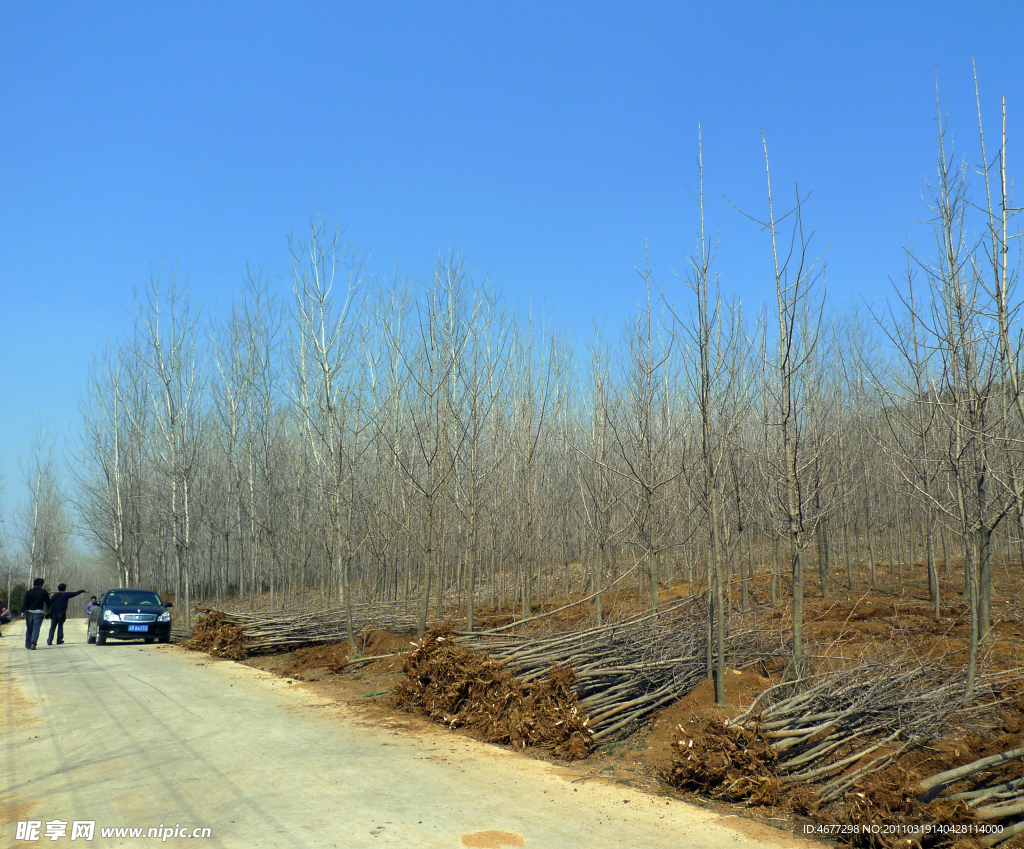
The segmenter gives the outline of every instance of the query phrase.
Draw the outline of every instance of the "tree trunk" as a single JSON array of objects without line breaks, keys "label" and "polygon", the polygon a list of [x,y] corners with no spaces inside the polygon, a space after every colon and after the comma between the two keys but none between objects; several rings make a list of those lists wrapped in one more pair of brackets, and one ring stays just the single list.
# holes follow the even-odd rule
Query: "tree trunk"
[{"label": "tree trunk", "polygon": [[726,624],[722,615],[724,610],[723,585],[723,573],[719,548],[717,528],[717,508],[715,491],[713,490],[710,497],[711,505],[710,526],[711,530],[710,549],[714,575],[714,607],[717,613],[714,621],[715,647],[716,658],[715,667],[715,690],[716,704],[723,707],[726,703],[725,678],[725,630]]},{"label": "tree trunk", "polygon": [[889,559],[889,569],[890,575],[895,574],[896,564],[896,554],[894,544],[895,530],[891,527],[887,536],[887,543]]},{"label": "tree trunk", "polygon": [[433,498],[429,491],[432,481],[428,480],[428,492],[425,497],[426,520],[424,554],[424,560],[422,570],[417,627],[417,638],[422,639],[425,633],[429,606],[429,600],[433,567]]},{"label": "tree trunk", "polygon": [[1018,510],[1017,540],[1022,570],[1024,570],[1024,512]]},{"label": "tree trunk", "polygon": [[942,547],[944,567],[944,575],[948,576],[949,572],[949,562],[946,531],[944,526],[940,526],[940,538]]},{"label": "tree trunk", "polygon": [[970,700],[973,696],[974,684],[976,677],[979,640],[978,589],[976,571],[974,561],[974,541],[965,537],[965,566],[967,590],[971,615],[967,690],[965,696],[965,700]]},{"label": "tree trunk", "polygon": [[867,529],[867,536],[869,552],[871,585],[871,589],[877,589],[877,580],[876,563],[874,539],[873,539],[870,526]]},{"label": "tree trunk", "polygon": [[771,604],[774,608],[778,603],[778,587],[779,565],[779,538],[777,535],[773,537],[773,547],[771,573],[770,590]]},{"label": "tree trunk", "polygon": [[986,642],[992,640],[991,603],[991,596],[993,577],[993,550],[992,539],[993,529],[983,525],[978,531],[977,537],[978,549],[979,576],[978,599],[978,617],[979,639]]},{"label": "tree trunk", "polygon": [[853,587],[852,566],[851,562],[848,530],[848,523],[844,522],[843,527],[843,541],[845,564],[847,579],[848,589],[852,591]]},{"label": "tree trunk", "polygon": [[738,541],[739,551],[739,567],[741,579],[741,608],[745,611],[749,609],[749,578],[744,566],[744,543],[749,549],[749,540],[746,540],[744,530],[741,525],[739,529],[739,537]]},{"label": "tree trunk", "polygon": [[819,522],[817,527],[819,570],[819,574],[821,585],[821,591],[823,599],[829,599],[828,582],[831,564],[831,550],[827,518],[822,518]]},{"label": "tree trunk", "polygon": [[925,531],[925,539],[929,588],[934,606],[934,620],[939,621],[941,617],[941,608],[940,589],[937,568],[934,553],[934,534],[931,515],[929,510],[928,518],[921,521],[926,522]]}]

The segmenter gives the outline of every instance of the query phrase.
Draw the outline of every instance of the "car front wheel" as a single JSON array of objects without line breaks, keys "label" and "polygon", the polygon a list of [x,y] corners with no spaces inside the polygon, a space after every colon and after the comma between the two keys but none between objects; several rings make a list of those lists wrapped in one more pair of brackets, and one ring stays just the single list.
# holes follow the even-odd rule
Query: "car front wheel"
[{"label": "car front wheel", "polygon": [[87,626],[87,644],[94,644],[96,640],[95,634],[94,636],[91,631],[91,626]]},{"label": "car front wheel", "polygon": [[97,627],[95,639],[95,645],[100,646],[105,645],[107,638],[100,630],[99,624],[97,622]]}]

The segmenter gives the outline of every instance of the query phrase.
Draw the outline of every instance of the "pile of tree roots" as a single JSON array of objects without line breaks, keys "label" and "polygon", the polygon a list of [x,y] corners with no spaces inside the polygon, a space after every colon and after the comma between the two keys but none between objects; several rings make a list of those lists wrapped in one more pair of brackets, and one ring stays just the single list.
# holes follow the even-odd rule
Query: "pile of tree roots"
[{"label": "pile of tree roots", "polygon": [[[504,665],[519,682],[527,685],[549,678],[551,667],[571,668],[576,675],[575,690],[582,708],[587,712],[594,743],[620,733],[627,734],[651,713],[691,692],[708,675],[708,622],[706,594],[675,601],[656,610],[595,627],[553,634],[539,639],[482,633],[458,635],[459,645],[486,654],[492,660]],[[785,657],[787,648],[778,644],[778,632],[760,626],[755,616],[735,615],[727,641],[727,659],[736,668],[756,665],[776,656]]]},{"label": "pile of tree roots", "polygon": [[[304,613],[246,613],[221,611],[208,607],[196,607],[200,617],[186,646],[220,656],[240,660],[250,655],[274,652],[314,643],[343,641],[347,639],[346,613],[344,607],[331,607]],[[369,630],[388,630],[399,633],[416,629],[416,615],[405,604],[352,604],[352,626],[354,635]]]},{"label": "pile of tree roots", "polygon": [[[950,845],[967,836],[989,847],[1024,829],[1024,804],[1023,749],[1008,752],[922,780],[902,767],[899,760],[903,754],[941,738],[953,724],[992,705],[997,688],[1020,679],[1020,673],[983,674],[976,679],[972,697],[968,700],[966,674],[950,670],[947,657],[924,662],[910,655],[875,659],[858,665],[778,685],[761,694],[748,709],[731,721],[695,717],[678,728],[670,762],[662,769],[662,778],[674,787],[734,801],[785,808],[823,822],[849,826],[851,830],[835,835],[857,844],[877,847]],[[1006,823],[1000,833],[980,834],[978,824]],[[898,833],[884,829],[895,822],[904,828]]]},{"label": "pile of tree roots", "polygon": [[576,678],[571,669],[555,666],[549,668],[545,677],[527,684],[518,680],[500,663],[457,644],[450,625],[440,625],[431,629],[406,657],[403,666],[406,676],[394,691],[395,702],[400,707],[421,713],[452,728],[463,728],[479,739],[518,748],[535,747],[551,750],[558,757],[570,761],[586,757],[591,746],[591,733],[575,692]]},{"label": "pile of tree roots", "polygon": [[187,648],[234,660],[244,660],[246,656],[244,628],[236,624],[223,613],[215,610],[206,610],[204,615],[197,620],[190,637],[184,644]]}]

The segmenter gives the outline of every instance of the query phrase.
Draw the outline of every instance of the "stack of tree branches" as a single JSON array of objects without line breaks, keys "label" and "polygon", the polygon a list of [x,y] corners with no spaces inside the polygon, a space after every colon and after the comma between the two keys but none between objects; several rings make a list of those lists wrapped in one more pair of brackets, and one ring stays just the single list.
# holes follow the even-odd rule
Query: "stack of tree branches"
[{"label": "stack of tree branches", "polygon": [[[202,614],[196,625],[195,634],[227,626],[240,629],[241,660],[248,654],[268,653],[295,646],[321,642],[333,642],[347,639],[346,615],[344,607],[331,607],[312,612],[300,613],[277,612],[271,613],[225,612],[208,607],[196,607],[197,612]],[[352,604],[353,634],[369,630],[389,630],[401,633],[416,628],[416,615],[404,604]],[[193,636],[190,647],[198,647]]]},{"label": "stack of tree branches", "polygon": [[574,692],[575,677],[571,669],[551,667],[545,680],[524,684],[517,680],[499,663],[456,644],[449,624],[433,627],[407,656],[403,665],[407,677],[394,690],[397,706],[417,711],[452,728],[461,727],[484,741],[524,748],[528,746],[549,749],[566,761],[586,757],[590,748],[590,733],[585,715]]},{"label": "stack of tree branches", "polygon": [[[630,728],[656,710],[691,692],[707,674],[708,619],[706,594],[676,601],[650,612],[634,615],[615,623],[554,634],[538,639],[481,633],[460,635],[457,640],[465,647],[486,653],[490,658],[505,665],[524,685],[545,678],[553,665],[572,668],[576,676],[575,690],[590,719],[589,725],[595,742]],[[735,615],[727,640],[727,659],[736,668],[751,666],[776,655],[785,656],[785,648],[778,646],[778,631],[760,625],[756,616]]]},{"label": "stack of tree branches", "polygon": [[[953,724],[992,706],[997,686],[1005,687],[1008,679],[1020,679],[1020,672],[979,675],[971,699],[967,700],[967,677],[962,670],[951,671],[946,657],[925,661],[907,655],[872,659],[853,668],[845,668],[778,685],[760,695],[748,709],[731,721],[696,719],[679,726],[670,761],[661,776],[674,787],[756,804],[779,805],[835,823],[857,824],[864,838],[853,841],[872,846],[905,846],[908,834],[885,833],[883,826],[896,821],[919,828],[919,845],[939,845],[952,829],[984,819],[1024,814],[1024,779],[987,784],[977,796],[957,794],[938,799],[937,792],[971,773],[964,768],[921,782],[902,768],[898,759],[907,751],[942,737]],[[1023,749],[977,764],[976,773],[1024,756]],[[841,801],[842,808],[821,815],[823,807]],[[970,798],[989,807],[971,809]],[[876,833],[863,828],[878,825]]]},{"label": "stack of tree branches", "polygon": [[1024,832],[1024,748],[1013,748],[931,776],[920,782],[918,800],[927,803],[946,803],[966,806],[974,821],[987,827],[985,833],[972,835],[984,846],[992,846]]},{"label": "stack of tree branches", "polygon": [[748,709],[731,721],[731,727],[752,729],[776,751],[784,784],[809,783],[815,786],[823,804],[839,798],[863,777],[887,768],[904,751],[944,735],[950,718],[981,707],[980,701],[992,696],[997,681],[1005,681],[1005,674],[984,675],[976,679],[971,708],[968,702],[967,676],[963,669],[951,669],[948,656],[924,661],[910,653],[902,655],[872,658],[852,668],[840,668],[794,682],[784,683],[760,695]]}]

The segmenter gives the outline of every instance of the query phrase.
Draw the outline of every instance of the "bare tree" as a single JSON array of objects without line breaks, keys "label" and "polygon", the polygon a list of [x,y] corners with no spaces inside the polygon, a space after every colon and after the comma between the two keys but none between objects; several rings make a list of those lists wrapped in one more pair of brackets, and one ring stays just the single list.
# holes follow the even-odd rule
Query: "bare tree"
[{"label": "bare tree", "polygon": [[55,444],[53,438],[46,436],[41,429],[33,437],[30,466],[25,470],[25,482],[29,491],[29,500],[22,516],[22,541],[31,577],[45,579],[52,576],[63,566],[70,530],[66,507],[66,499],[59,482],[59,473],[54,456]]},{"label": "bare tree", "polygon": [[537,333],[531,321],[518,327],[512,341],[513,362],[517,367],[511,375],[509,430],[511,469],[510,490],[515,498],[512,511],[517,588],[521,601],[523,617],[529,617],[532,613],[536,586],[540,579],[538,568],[542,542],[540,523],[543,511],[540,503],[543,449],[550,421],[556,418],[559,403],[566,399],[558,393],[560,373],[566,356],[554,334],[544,330]]},{"label": "bare tree", "polygon": [[965,581],[971,612],[971,636],[967,687],[972,688],[976,672],[978,643],[989,631],[992,564],[990,539],[1003,513],[993,499],[990,400],[999,360],[981,323],[980,299],[982,292],[978,276],[972,273],[971,256],[973,248],[967,240],[966,216],[968,212],[966,170],[946,148],[946,125],[939,107],[937,181],[932,189],[933,227],[937,245],[937,258],[932,262],[918,260],[930,286],[932,297],[929,311],[925,314],[941,366],[935,397],[945,420],[944,465],[951,497],[935,499],[936,507],[947,511],[956,524],[966,548]]},{"label": "bare tree", "polygon": [[[795,675],[803,675],[804,661],[802,629],[804,606],[804,569],[805,523],[807,508],[802,482],[804,470],[811,459],[806,441],[806,410],[800,384],[815,353],[823,317],[824,297],[818,291],[823,275],[818,263],[810,255],[810,234],[804,232],[802,212],[804,200],[797,189],[794,207],[780,218],[775,216],[767,143],[762,139],[765,153],[769,217],[764,221],[756,221],[769,233],[773,260],[778,335],[775,341],[775,354],[768,362],[773,377],[766,389],[774,395],[775,428],[778,454],[768,465],[780,488],[782,515],[790,543],[793,592],[793,659]],[[781,243],[781,226],[787,217],[793,221],[788,247]]]},{"label": "bare tree", "polygon": [[315,459],[322,497],[330,522],[324,542],[345,610],[347,637],[354,654],[357,649],[352,623],[351,551],[353,510],[351,482],[354,473],[344,438],[362,429],[362,423],[349,417],[349,387],[344,384],[353,349],[352,307],[361,282],[363,262],[352,244],[344,242],[340,230],[331,230],[323,220],[314,220],[308,242],[291,240],[292,271],[291,279],[294,296],[295,334],[293,345],[296,402],[310,451]]},{"label": "bare tree", "polygon": [[6,592],[5,597],[10,604],[12,592],[15,563],[7,547],[7,526],[2,511],[4,503],[5,482],[2,470],[0,470],[0,565],[6,572]]},{"label": "bare tree", "polygon": [[941,596],[934,554],[934,535],[936,524],[936,502],[941,499],[939,458],[935,450],[936,439],[942,426],[937,388],[938,375],[934,371],[936,340],[927,331],[915,293],[913,267],[909,265],[905,275],[905,290],[897,293],[901,303],[903,320],[890,308],[888,321],[881,323],[903,367],[896,370],[889,382],[876,375],[875,383],[883,397],[882,411],[886,424],[886,438],[878,441],[884,449],[895,449],[895,455],[891,457],[897,471],[917,496],[922,510],[930,596],[933,602],[935,619],[940,617]]},{"label": "bare tree", "polygon": [[[279,566],[284,569],[284,523],[276,508],[278,504],[287,502],[284,467],[281,448],[285,438],[285,421],[281,409],[282,382],[280,342],[283,317],[282,306],[259,276],[250,275],[248,279],[248,296],[241,309],[246,341],[247,361],[252,369],[251,387],[252,397],[249,404],[248,428],[244,436],[244,449],[248,458],[247,489],[249,544],[252,562],[256,563],[261,552],[270,559],[272,572]],[[240,505],[237,516],[241,519]],[[239,573],[241,583],[241,561]]]},{"label": "bare tree", "polygon": [[574,440],[577,484],[580,490],[581,511],[592,534],[593,547],[587,587],[594,598],[594,613],[598,623],[604,620],[603,595],[604,575],[607,571],[615,581],[616,563],[612,553],[614,541],[628,528],[627,522],[616,522],[616,511],[630,487],[621,469],[617,467],[612,442],[613,438],[612,423],[619,414],[612,407],[613,401],[608,363],[609,353],[602,342],[599,331],[595,327],[595,340],[591,347],[590,388],[589,407],[586,411],[585,432],[580,440]]},{"label": "bare tree", "polygon": [[462,515],[467,524],[466,615],[466,630],[473,631],[480,558],[481,527],[487,519],[485,512],[487,508],[486,491],[505,455],[501,452],[487,452],[487,442],[494,439],[493,428],[495,409],[504,395],[508,369],[507,352],[510,328],[498,309],[494,292],[483,286],[474,288],[472,303],[463,319],[466,324],[467,339],[456,376],[460,385],[456,394],[463,402],[453,407],[461,433],[460,470],[459,480],[462,497],[458,501]]},{"label": "bare tree", "polygon": [[646,262],[644,269],[639,272],[644,282],[645,301],[638,318],[627,327],[626,347],[628,360],[622,387],[621,416],[611,422],[623,474],[631,484],[632,502],[633,545],[639,552],[638,595],[642,595],[643,582],[646,578],[649,609],[655,609],[659,602],[659,584],[658,563],[664,544],[663,531],[658,520],[662,500],[668,487],[680,475],[680,467],[670,462],[667,453],[669,435],[664,427],[669,401],[665,376],[671,358],[671,339],[660,322],[660,317],[652,301],[653,278]]},{"label": "bare tree", "polygon": [[400,436],[387,427],[378,430],[408,485],[419,500],[418,518],[410,515],[411,522],[418,524],[421,532],[412,534],[423,557],[419,587],[418,636],[425,634],[432,585],[437,577],[438,525],[441,502],[449,492],[465,433],[455,425],[454,410],[461,405],[465,387],[458,382],[458,368],[468,338],[461,314],[465,283],[461,257],[443,256],[438,259],[431,285],[414,303],[415,323],[413,329],[416,350],[408,352],[397,337],[390,336],[395,358],[400,361],[411,390],[400,395],[410,427],[411,452],[403,450]]},{"label": "bare tree", "polygon": [[244,572],[241,547],[242,505],[245,474],[243,438],[249,429],[250,406],[254,392],[255,365],[254,358],[258,350],[252,343],[256,341],[247,331],[246,316],[241,305],[234,303],[226,319],[214,325],[211,331],[211,345],[217,378],[212,387],[212,406],[218,426],[215,431],[224,461],[226,503],[218,518],[217,531],[222,538],[224,551],[217,577],[219,593],[226,593],[230,582],[229,573],[234,555],[240,573]]},{"label": "bare tree", "polygon": [[412,570],[408,557],[401,556],[408,553],[407,504],[404,489],[403,463],[410,463],[410,445],[405,436],[405,361],[403,357],[409,309],[409,292],[394,284],[389,291],[378,297],[374,305],[375,324],[380,330],[375,341],[381,352],[371,358],[377,365],[370,377],[371,420],[375,423],[375,432],[373,505],[369,512],[368,548],[377,560],[382,573],[384,597],[399,597],[399,584],[404,576],[405,585],[402,589],[408,596]]},{"label": "bare tree", "polygon": [[[725,666],[726,610],[720,530],[724,516],[722,484],[722,472],[730,458],[732,443],[745,409],[739,384],[746,358],[738,309],[722,302],[717,274],[712,271],[716,250],[705,230],[705,213],[702,144],[698,144],[700,235],[699,248],[689,259],[689,270],[684,279],[694,294],[695,302],[688,321],[676,316],[677,325],[687,336],[695,367],[689,371],[692,394],[695,398],[699,422],[698,483],[694,489],[706,523],[708,586],[712,588],[710,657],[713,644],[716,703],[725,705]],[[737,503],[737,520],[742,523],[740,508]]]},{"label": "bare tree", "polygon": [[118,586],[137,587],[141,585],[142,550],[144,543],[143,517],[146,511],[143,478],[144,459],[151,411],[138,348],[127,344],[115,349],[108,348],[92,365],[87,381],[87,395],[81,400],[82,429],[70,472],[77,485],[74,503],[88,537],[112,558]]},{"label": "bare tree", "polygon": [[153,426],[151,447],[162,485],[163,529],[172,551],[174,594],[183,610],[186,623],[190,622],[194,546],[198,532],[194,489],[197,485],[203,434],[203,377],[200,367],[199,339],[197,333],[198,314],[192,310],[187,291],[179,288],[173,276],[166,290],[156,276],[150,282],[138,312],[139,349],[148,377]]},{"label": "bare tree", "polygon": [[[1015,512],[1022,565],[1024,567],[1024,469],[1021,462],[1021,447],[1024,442],[1024,385],[1020,372],[1024,335],[1018,330],[1021,304],[1016,297],[1020,258],[1020,232],[1011,231],[1011,223],[1021,209],[1014,206],[1010,195],[1007,162],[1006,101],[1004,95],[1002,102],[1000,146],[991,162],[987,156],[977,72],[975,67],[974,77],[981,156],[979,172],[982,176],[985,192],[984,215],[986,238],[982,240],[980,256],[972,257],[973,272],[979,278],[991,304],[988,314],[997,327],[1000,379],[1001,435],[1005,453],[1004,471],[998,477],[1009,493]],[[1018,245],[1016,263],[1011,265],[1011,242]]]}]

